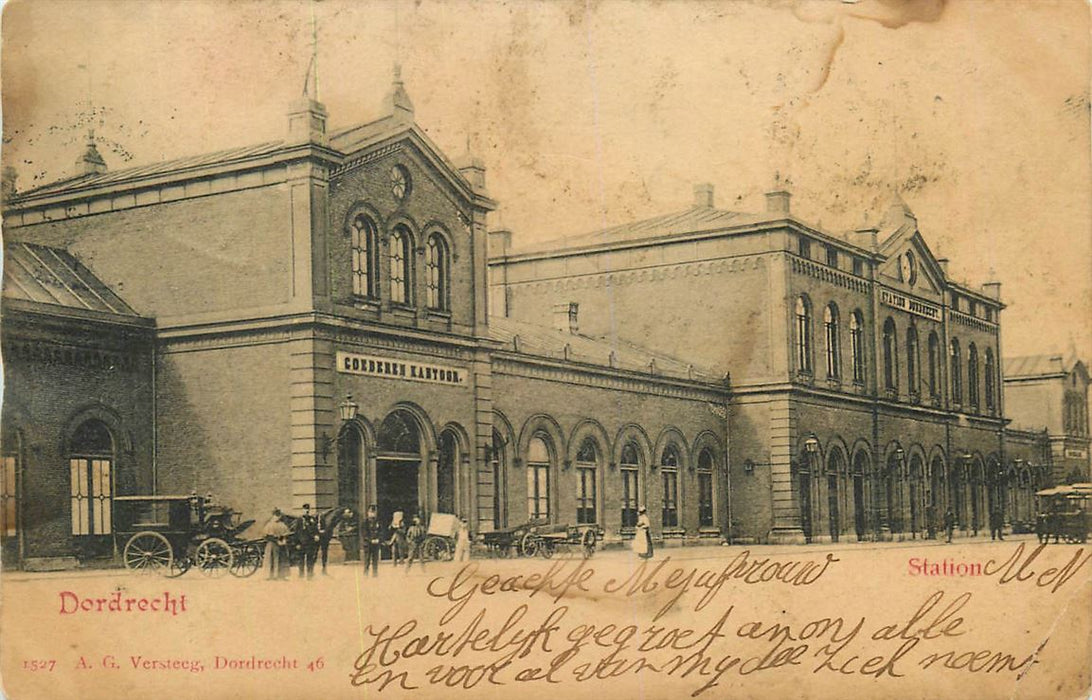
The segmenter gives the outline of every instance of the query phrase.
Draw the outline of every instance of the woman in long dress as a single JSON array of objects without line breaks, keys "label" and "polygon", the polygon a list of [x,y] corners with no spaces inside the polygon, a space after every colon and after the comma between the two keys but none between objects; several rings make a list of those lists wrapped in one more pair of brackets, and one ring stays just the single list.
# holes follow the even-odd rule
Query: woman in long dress
[{"label": "woman in long dress", "polygon": [[470,546],[469,529],[468,524],[464,518],[459,520],[454,551],[454,560],[460,562],[469,560],[470,555]]},{"label": "woman in long dress", "polygon": [[633,542],[633,548],[635,553],[644,560],[653,557],[653,549],[650,530],[650,521],[648,517],[646,508],[642,507],[638,512],[635,534]]}]

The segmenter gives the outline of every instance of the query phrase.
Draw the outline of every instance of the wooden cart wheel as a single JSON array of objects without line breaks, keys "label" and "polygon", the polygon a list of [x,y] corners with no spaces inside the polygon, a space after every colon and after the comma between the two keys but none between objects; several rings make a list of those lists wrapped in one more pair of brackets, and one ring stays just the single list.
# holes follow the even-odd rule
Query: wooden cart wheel
[{"label": "wooden cart wheel", "polygon": [[235,557],[230,546],[224,540],[217,538],[210,538],[202,541],[195,552],[194,562],[199,572],[208,577],[219,577],[229,572],[233,566]]},{"label": "wooden cart wheel", "polygon": [[174,559],[172,546],[165,536],[160,533],[152,531],[142,531],[131,536],[125,545],[123,557],[126,568],[139,573],[154,573],[165,574],[169,573]]},{"label": "wooden cart wheel", "polygon": [[441,561],[449,561],[453,559],[453,550],[449,541],[440,537],[433,536],[426,539],[423,548],[424,555],[426,560]]},{"label": "wooden cart wheel", "polygon": [[192,568],[193,561],[191,557],[185,554],[173,557],[171,565],[168,570],[163,573],[164,577],[175,578],[183,575]]},{"label": "wooden cart wheel", "polygon": [[236,548],[234,552],[234,562],[230,568],[230,573],[234,576],[241,578],[245,578],[251,576],[261,568],[263,560],[263,551],[261,547],[252,543],[245,543]]},{"label": "wooden cart wheel", "polygon": [[538,554],[543,558],[549,559],[554,556],[556,549],[556,542],[551,539],[544,539],[539,542]]},{"label": "wooden cart wheel", "polygon": [[524,534],[519,543],[519,554],[524,557],[534,557],[539,551],[540,543],[537,537],[534,533],[528,532]]},{"label": "wooden cart wheel", "polygon": [[596,535],[594,531],[590,529],[586,529],[581,536],[581,546],[584,558],[589,558],[594,555],[596,547]]}]

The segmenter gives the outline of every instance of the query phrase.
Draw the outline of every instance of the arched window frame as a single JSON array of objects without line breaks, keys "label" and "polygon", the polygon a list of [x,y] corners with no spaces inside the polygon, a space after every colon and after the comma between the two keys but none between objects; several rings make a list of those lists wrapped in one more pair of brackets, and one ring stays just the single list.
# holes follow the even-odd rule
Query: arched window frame
[{"label": "arched window frame", "polygon": [[991,413],[995,412],[996,406],[996,364],[994,354],[992,348],[987,347],[985,352],[984,369],[984,378],[985,404],[987,411]]},{"label": "arched window frame", "polygon": [[835,303],[831,302],[824,308],[824,324],[827,373],[828,379],[837,380],[841,378],[842,368],[840,341],[840,320],[839,309]]},{"label": "arched window frame", "polygon": [[679,527],[680,496],[679,483],[679,467],[681,463],[680,451],[676,445],[670,443],[665,446],[660,458],[660,463],[662,498],[662,507],[661,522],[664,529]]},{"label": "arched window frame", "polygon": [[364,214],[359,214],[354,218],[350,228],[351,241],[352,287],[354,296],[368,298],[374,298],[378,297],[377,288],[377,277],[376,252],[378,240],[378,229],[370,217]]},{"label": "arched window frame", "polygon": [[939,375],[940,369],[940,353],[939,338],[935,331],[930,333],[928,341],[928,382],[929,394],[931,398],[935,398],[939,395],[940,379]]},{"label": "arched window frame", "polygon": [[[73,536],[107,535],[112,533],[112,519],[115,463],[114,452],[115,439],[108,426],[98,418],[89,418],[77,427],[68,443],[68,452],[70,483],[71,530]],[[97,445],[79,442],[81,434],[90,427],[104,432],[99,438],[109,442]]]},{"label": "arched window frame", "polygon": [[698,521],[699,527],[715,527],[715,519],[713,474],[714,456],[712,450],[706,447],[699,452],[697,462],[698,496]]},{"label": "arched window frame", "polygon": [[811,375],[813,371],[812,352],[812,334],[811,327],[812,309],[810,299],[805,295],[801,295],[796,298],[794,310],[795,324],[795,356],[798,374]]},{"label": "arched window frame", "polygon": [[577,453],[575,462],[576,488],[576,512],[577,524],[597,524],[597,490],[598,469],[601,451],[599,446],[595,439],[589,436],[583,440]]},{"label": "arched window frame", "polygon": [[851,355],[854,384],[865,385],[864,323],[862,314],[860,310],[856,310],[851,314],[850,321]]},{"label": "arched window frame", "polygon": [[391,231],[389,238],[389,267],[388,274],[390,289],[390,296],[392,304],[407,305],[413,305],[412,289],[413,263],[412,255],[414,250],[412,234],[408,227],[403,224],[398,224]]},{"label": "arched window frame", "polygon": [[950,365],[951,397],[953,403],[958,404],[962,404],[963,397],[962,386],[962,356],[959,340],[954,338],[950,342]]},{"label": "arched window frame", "polygon": [[912,397],[918,397],[920,393],[920,358],[918,333],[915,324],[911,323],[907,330],[907,357],[906,362],[907,370],[908,390]]},{"label": "arched window frame", "polygon": [[[555,452],[552,442],[546,433],[539,432],[534,434],[528,443],[528,451],[526,460],[528,516],[529,520],[550,520],[551,514],[550,482]],[[542,444],[541,451],[536,450],[536,444]]]},{"label": "arched window frame", "polygon": [[967,386],[968,402],[972,410],[978,411],[979,405],[979,368],[978,353],[976,344],[972,342],[968,346],[967,373]]},{"label": "arched window frame", "polygon": [[619,463],[619,469],[621,480],[621,524],[623,529],[631,529],[636,526],[637,518],[637,512],[640,506],[640,492],[641,450],[635,441],[628,441],[622,448]]},{"label": "arched window frame", "polygon": [[882,345],[885,389],[891,392],[898,392],[898,351],[897,330],[893,319],[889,316],[884,322],[882,338]]},{"label": "arched window frame", "polygon": [[438,232],[434,232],[429,235],[426,252],[426,301],[428,309],[436,311],[447,311],[450,307],[450,246],[442,234]]}]

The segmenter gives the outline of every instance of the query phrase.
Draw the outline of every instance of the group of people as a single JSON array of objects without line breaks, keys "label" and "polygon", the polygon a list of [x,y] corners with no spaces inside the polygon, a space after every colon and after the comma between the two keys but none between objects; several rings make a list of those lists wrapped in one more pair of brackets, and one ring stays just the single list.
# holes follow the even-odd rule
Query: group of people
[{"label": "group of people", "polygon": [[312,579],[322,539],[325,534],[321,519],[311,513],[310,504],[304,504],[303,513],[298,519],[294,529],[289,525],[288,518],[279,508],[274,508],[270,519],[263,528],[263,533],[266,543],[264,566],[269,580],[287,580],[293,555],[296,554],[299,577]]}]

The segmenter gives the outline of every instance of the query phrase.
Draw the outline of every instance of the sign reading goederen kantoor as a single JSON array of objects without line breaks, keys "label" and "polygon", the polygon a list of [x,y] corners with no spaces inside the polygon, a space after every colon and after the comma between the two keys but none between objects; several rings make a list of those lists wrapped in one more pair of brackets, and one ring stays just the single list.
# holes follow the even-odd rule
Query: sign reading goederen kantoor
[{"label": "sign reading goederen kantoor", "polygon": [[339,351],[336,356],[337,371],[344,373],[456,386],[465,386],[467,382],[467,371],[463,368],[450,366],[426,364],[382,356],[353,354]]}]

